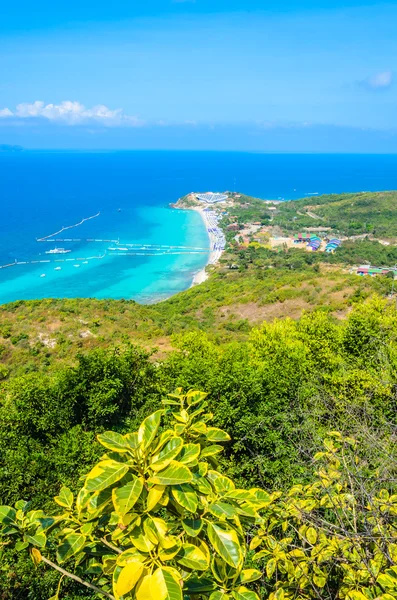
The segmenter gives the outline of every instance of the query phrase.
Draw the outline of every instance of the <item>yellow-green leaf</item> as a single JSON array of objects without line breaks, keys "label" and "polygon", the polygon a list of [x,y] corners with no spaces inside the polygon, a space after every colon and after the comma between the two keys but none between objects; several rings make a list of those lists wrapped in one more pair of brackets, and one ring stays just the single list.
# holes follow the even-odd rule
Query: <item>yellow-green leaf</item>
[{"label": "yellow-green leaf", "polygon": [[185,445],[182,450],[181,454],[178,460],[184,464],[191,464],[192,462],[196,461],[200,454],[201,446],[198,444],[191,443]]},{"label": "yellow-green leaf", "polygon": [[161,417],[165,411],[159,410],[152,414],[144,420],[139,428],[138,433],[138,442],[143,445],[143,448],[148,448],[151,443],[154,439],[157,433],[160,423]]},{"label": "yellow-green leaf", "polygon": [[237,590],[233,590],[232,592],[232,596],[234,600],[259,600],[259,598],[257,594],[251,590],[248,589],[243,586],[240,586]]},{"label": "yellow-green leaf", "polygon": [[57,559],[59,563],[66,561],[67,559],[81,551],[84,546],[86,542],[86,536],[76,533],[72,533],[65,537],[62,543],[57,550]]},{"label": "yellow-green leaf", "polygon": [[98,463],[87,476],[85,484],[86,491],[100,491],[107,488],[121,479],[129,471],[129,467],[125,464],[110,460],[106,460]]},{"label": "yellow-green leaf", "polygon": [[207,427],[207,429],[206,436],[209,441],[219,442],[230,441],[230,436],[224,431],[220,429],[213,427]]},{"label": "yellow-green leaf", "polygon": [[306,537],[310,544],[313,545],[316,543],[317,539],[317,533],[314,527],[309,527],[306,532]]},{"label": "yellow-green leaf", "polygon": [[146,553],[151,552],[156,545],[145,535],[143,535],[141,528],[135,528],[132,533],[130,539],[134,546],[140,551]]},{"label": "yellow-green leaf", "polygon": [[97,440],[105,447],[115,452],[123,453],[127,452],[130,448],[128,443],[126,439],[120,434],[116,432],[111,431],[107,431],[97,436]]},{"label": "yellow-green leaf", "polygon": [[207,531],[211,543],[216,552],[224,559],[226,563],[235,568],[239,567],[243,559],[242,551],[237,534],[233,529],[225,529],[213,523],[208,523]]},{"label": "yellow-green leaf", "polygon": [[74,497],[73,494],[68,487],[64,486],[63,486],[60,491],[60,492],[59,496],[55,496],[54,499],[57,504],[63,507],[64,507],[72,510]]},{"label": "yellow-green leaf", "polygon": [[143,573],[144,569],[144,565],[139,562],[131,562],[124,566],[120,573],[115,586],[115,591],[120,597],[130,592],[135,586],[141,577]]},{"label": "yellow-green leaf", "polygon": [[42,560],[42,556],[40,551],[36,548],[32,548],[31,550],[31,554],[32,560],[35,566],[37,567],[38,565]]},{"label": "yellow-green leaf", "polygon": [[191,513],[195,513],[198,505],[198,501],[197,494],[189,484],[182,484],[176,486],[172,488],[172,495],[174,499],[180,506],[184,508]]},{"label": "yellow-green leaf", "polygon": [[171,463],[163,470],[151,477],[147,482],[160,485],[176,485],[190,482],[193,477],[191,472],[187,467],[176,461],[171,461]]},{"label": "yellow-green leaf", "polygon": [[182,521],[182,525],[187,534],[191,537],[196,537],[200,532],[203,526],[203,521],[200,519],[185,519]]},{"label": "yellow-green leaf", "polygon": [[34,546],[43,547],[46,545],[47,540],[46,535],[42,532],[38,532],[40,533],[36,533],[33,535],[25,534],[24,539],[25,541]]},{"label": "yellow-green leaf", "polygon": [[195,570],[207,570],[209,567],[209,560],[199,547],[192,545],[194,544],[185,543],[182,547],[180,556],[179,554],[176,559],[178,563],[190,569]]},{"label": "yellow-green leaf", "polygon": [[152,460],[150,466],[154,471],[159,471],[165,468],[173,459],[177,457],[181,450],[183,445],[183,440],[179,437],[175,437],[170,440],[167,443],[164,447],[159,453],[152,457]]},{"label": "yellow-green leaf", "polygon": [[228,600],[231,598],[229,594],[223,590],[218,591],[212,592],[212,593],[209,598],[209,600]]},{"label": "yellow-green leaf", "polygon": [[152,575],[148,575],[141,579],[136,588],[135,593],[136,600],[182,600],[182,591],[179,582],[173,574],[172,571],[165,568],[158,568]]},{"label": "yellow-green leaf", "polygon": [[147,498],[147,508],[146,506],[147,511],[151,511],[158,503],[163,495],[163,494],[165,490],[165,486],[163,485],[153,485],[150,489]]},{"label": "yellow-green leaf", "polygon": [[206,457],[213,456],[223,451],[224,449],[222,446],[218,445],[212,445],[205,447],[201,452],[200,459],[202,459]]},{"label": "yellow-green leaf", "polygon": [[143,488],[143,484],[141,480],[133,475],[133,480],[123,486],[114,488],[112,491],[112,498],[114,507],[117,514],[122,517],[128,513],[138,500]]},{"label": "yellow-green leaf", "polygon": [[245,569],[240,573],[239,580],[242,584],[244,584],[255,581],[261,578],[262,574],[259,570],[255,569]]}]

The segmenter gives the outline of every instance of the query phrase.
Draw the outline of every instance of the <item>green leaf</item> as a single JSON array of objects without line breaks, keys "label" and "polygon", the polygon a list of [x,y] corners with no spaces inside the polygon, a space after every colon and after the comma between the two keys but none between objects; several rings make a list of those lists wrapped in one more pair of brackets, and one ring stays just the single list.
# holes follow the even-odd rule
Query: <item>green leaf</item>
[{"label": "green leaf", "polygon": [[176,461],[172,461],[166,468],[150,478],[147,482],[162,485],[176,485],[190,482],[193,477],[191,471],[187,467]]},{"label": "green leaf", "polygon": [[17,552],[19,552],[24,550],[29,547],[29,542],[25,541],[19,541],[15,544],[15,548]]},{"label": "green leaf", "polygon": [[235,568],[239,567],[243,559],[242,551],[237,534],[233,529],[225,529],[213,523],[208,523],[207,530],[210,541],[216,552],[224,559],[226,563]]},{"label": "green leaf", "polygon": [[186,519],[182,520],[182,525],[186,533],[191,537],[196,537],[200,532],[203,526],[203,521],[200,519]]},{"label": "green leaf", "polygon": [[205,593],[209,593],[215,589],[216,585],[213,580],[207,577],[197,578],[199,577],[191,577],[186,581],[184,585],[184,589],[188,595],[197,595]]},{"label": "green leaf", "polygon": [[197,547],[192,544],[186,543],[182,547],[182,554],[177,556],[176,560],[178,563],[190,569],[195,570],[207,570],[209,567],[209,562],[205,554]]},{"label": "green leaf", "polygon": [[72,533],[65,537],[62,543],[57,550],[57,559],[59,563],[66,561],[67,559],[81,551],[84,546],[86,542],[86,538],[84,535],[76,533]]},{"label": "green leaf", "polygon": [[207,429],[206,436],[209,441],[219,442],[230,441],[230,436],[224,431],[220,429],[213,427],[207,427]]},{"label": "green leaf", "polygon": [[189,484],[182,484],[176,486],[172,488],[172,495],[174,499],[177,503],[188,511],[194,513],[197,511],[198,501],[197,495],[193,489]]},{"label": "green leaf", "polygon": [[133,475],[133,480],[123,486],[114,488],[112,491],[112,498],[114,507],[117,514],[122,517],[128,513],[138,500],[143,488],[143,484],[141,480]]},{"label": "green leaf", "polygon": [[180,452],[182,448],[183,444],[182,438],[178,437],[174,437],[168,442],[160,452],[153,457],[150,466],[154,471],[159,471],[166,467]]},{"label": "green leaf", "polygon": [[219,518],[231,518],[238,514],[236,509],[232,506],[226,503],[222,502],[215,502],[208,506],[208,509],[210,513]]},{"label": "green leaf", "polygon": [[216,591],[211,594],[209,598],[209,600],[228,600],[231,598],[229,594],[223,590],[219,591]]},{"label": "green leaf", "polygon": [[18,500],[15,504],[15,508],[19,511],[21,511],[24,513],[26,513],[30,505],[30,502],[22,500]]},{"label": "green leaf", "polygon": [[181,455],[178,461],[184,464],[189,464],[195,461],[199,457],[201,448],[200,444],[196,444],[190,443],[191,444],[186,444],[183,448]]},{"label": "green leaf", "polygon": [[161,417],[165,411],[159,410],[152,414],[144,420],[139,428],[138,433],[138,440],[139,444],[142,444],[144,449],[148,448],[151,443],[154,439],[157,433],[160,423]]},{"label": "green leaf", "polygon": [[16,524],[16,511],[14,508],[7,506],[0,506],[0,523],[3,524],[7,525],[12,524]]},{"label": "green leaf", "polygon": [[97,441],[105,447],[115,452],[124,453],[131,449],[129,445],[127,440],[120,434],[116,432],[111,431],[107,431],[97,436]]},{"label": "green leaf", "polygon": [[143,564],[139,562],[130,562],[122,569],[114,586],[114,590],[118,596],[122,596],[129,593],[135,586],[141,577],[143,573],[145,568]]},{"label": "green leaf", "polygon": [[43,547],[47,544],[46,543],[47,539],[45,534],[41,532],[42,533],[37,533],[33,535],[31,535],[25,534],[24,539],[25,541],[34,546]]},{"label": "green leaf", "polygon": [[69,488],[64,486],[63,486],[60,491],[60,492],[59,496],[55,496],[54,499],[57,504],[63,507],[70,509],[72,509],[73,505],[74,498],[73,494]]},{"label": "green leaf", "polygon": [[105,460],[98,463],[87,476],[85,484],[86,491],[100,491],[105,489],[120,480],[127,473],[129,469],[128,465],[109,460]]}]

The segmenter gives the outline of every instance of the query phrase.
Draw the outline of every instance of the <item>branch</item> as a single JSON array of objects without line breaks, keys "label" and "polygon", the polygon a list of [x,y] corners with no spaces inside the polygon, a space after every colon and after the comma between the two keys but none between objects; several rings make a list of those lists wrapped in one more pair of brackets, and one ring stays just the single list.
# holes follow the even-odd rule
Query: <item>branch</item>
[{"label": "branch", "polygon": [[105,545],[117,553],[120,554],[122,553],[122,549],[121,551],[120,549],[109,542],[103,537],[104,538],[100,538],[100,541]]},{"label": "branch", "polygon": [[114,596],[104,591],[92,584],[85,581],[79,577],[65,570],[42,555],[41,556],[42,561],[61,573],[65,576],[71,579],[100,594],[105,596],[111,600],[116,600]]}]

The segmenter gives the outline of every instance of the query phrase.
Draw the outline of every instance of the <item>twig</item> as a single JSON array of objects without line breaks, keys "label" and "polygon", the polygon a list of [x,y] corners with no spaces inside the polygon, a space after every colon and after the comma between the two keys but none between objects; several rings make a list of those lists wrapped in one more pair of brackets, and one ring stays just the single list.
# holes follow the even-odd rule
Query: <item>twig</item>
[{"label": "twig", "polygon": [[103,537],[104,538],[100,538],[100,541],[108,547],[117,553],[120,554],[122,553],[122,550],[115,546],[109,542]]},{"label": "twig", "polygon": [[41,556],[42,561],[61,573],[65,576],[75,581],[96,592],[105,596],[111,600],[116,600],[114,596],[102,590],[96,586],[65,570],[42,555]]}]

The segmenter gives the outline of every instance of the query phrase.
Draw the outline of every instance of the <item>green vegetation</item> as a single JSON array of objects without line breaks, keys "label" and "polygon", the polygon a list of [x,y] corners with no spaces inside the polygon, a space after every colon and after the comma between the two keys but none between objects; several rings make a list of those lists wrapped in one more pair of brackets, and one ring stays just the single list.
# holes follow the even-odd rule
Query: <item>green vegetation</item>
[{"label": "green vegetation", "polygon": [[[137,430],[123,435],[114,431],[106,431],[96,437],[106,452],[84,478],[83,486],[76,495],[65,485],[54,499],[60,510],[47,514],[42,510],[31,510],[28,502],[19,499],[14,506],[0,506],[0,539],[20,553],[29,554],[36,569],[46,565],[61,574],[55,598],[59,596],[65,577],[92,592],[110,599],[161,600],[205,599],[216,600],[257,600],[265,595],[272,600],[292,598],[340,598],[348,600],[389,600],[397,597],[397,532],[395,526],[397,511],[397,495],[379,486],[380,468],[371,476],[367,464],[362,466],[358,455],[350,452],[356,441],[333,431],[324,443],[325,451],[316,454],[316,461],[322,461],[313,484],[293,486],[287,493],[270,493],[260,488],[236,488],[234,481],[220,472],[217,458],[230,436],[223,430],[209,425],[213,415],[206,412],[205,394],[193,391],[185,394],[179,389],[162,402],[164,407],[146,417]],[[395,475],[394,465],[389,465],[387,476]]]},{"label": "green vegetation", "polygon": [[[256,242],[239,247],[229,231],[230,246],[206,282],[157,305],[141,306],[131,301],[89,300],[51,300],[16,302],[0,307],[0,497],[4,536],[1,540],[0,597],[4,600],[72,600],[104,597],[67,576],[63,580],[48,561],[117,597],[130,585],[124,596],[146,600],[185,596],[200,600],[308,599],[385,600],[396,597],[396,468],[397,310],[390,294],[393,282],[389,277],[361,278],[350,271],[354,263],[393,264],[397,261],[396,247],[367,239],[347,242],[334,254],[308,253],[298,247],[271,249]],[[271,212],[258,200],[241,196],[229,212],[242,224],[248,221],[269,222]],[[160,482],[156,479],[174,463],[155,465],[164,444],[178,444],[170,460],[182,463],[185,480]],[[99,480],[110,466],[121,465],[120,476],[104,487]],[[204,396],[185,393],[191,389],[207,391],[206,406],[212,417],[195,412]],[[216,544],[215,531],[227,531],[234,547]],[[152,570],[154,597],[142,586],[152,564]],[[205,578],[209,589],[193,594],[191,583]],[[185,461],[185,449],[194,447],[200,454]],[[135,431],[141,432],[143,446],[134,449]],[[290,208],[277,205],[274,221]],[[193,521],[203,522],[199,532],[187,528]],[[162,401],[178,387],[178,392],[162,409]],[[135,505],[123,504],[128,489]],[[143,441],[153,422],[155,432]],[[163,538],[175,544],[164,547]],[[83,500],[82,485],[89,495]]]},{"label": "green vegetation", "polygon": [[329,227],[343,235],[352,236],[362,234],[371,234],[377,238],[397,238],[397,192],[363,192],[361,193],[317,196],[296,201],[279,204],[274,223],[288,230],[299,230],[309,227]]},{"label": "green vegetation", "polygon": [[[84,478],[101,455],[101,446],[95,440],[95,435],[111,428],[122,435],[137,429],[142,418],[161,407],[161,399],[176,387],[206,389],[214,427],[227,429],[232,439],[219,459],[220,472],[233,479],[238,487],[259,486],[269,493],[286,490],[294,484],[310,485],[314,483],[310,458],[330,428],[357,438],[372,480],[379,467],[379,456],[393,457],[397,344],[397,314],[393,306],[377,298],[357,304],[346,320],[334,320],[322,309],[305,314],[297,322],[287,319],[266,323],[244,334],[248,341],[238,341],[242,332],[237,331],[235,340],[222,342],[203,331],[190,331],[174,336],[174,349],[161,359],[135,347],[98,349],[79,355],[76,366],[51,367],[45,372],[28,373],[3,380],[3,402],[0,408],[0,453],[3,459],[0,474],[0,495],[3,503],[12,506],[21,498],[31,501],[30,510],[42,509],[51,515],[55,510],[50,497],[58,494],[61,483],[76,494]],[[7,545],[3,547],[0,585],[4,599],[21,598],[46,599],[55,592],[58,580],[52,571],[37,571],[25,554]],[[69,600],[90,593],[71,581],[62,583],[62,597]],[[389,492],[393,491],[393,480],[390,476]]]}]

